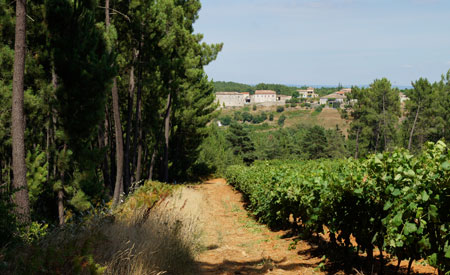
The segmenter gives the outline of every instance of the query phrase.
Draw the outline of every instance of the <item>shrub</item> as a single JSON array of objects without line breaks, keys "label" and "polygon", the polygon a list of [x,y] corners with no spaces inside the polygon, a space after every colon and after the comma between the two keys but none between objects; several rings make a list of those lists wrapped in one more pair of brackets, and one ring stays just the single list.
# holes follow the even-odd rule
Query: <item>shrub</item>
[{"label": "shrub", "polygon": [[220,118],[219,117],[219,121],[220,121],[222,125],[226,126],[230,125],[230,124],[232,120],[232,118],[228,115],[225,116]]},{"label": "shrub", "polygon": [[279,126],[283,126],[286,118],[286,117],[284,114],[280,116],[278,120],[278,124]]},{"label": "shrub", "polygon": [[273,121],[274,118],[274,114],[272,113],[270,113],[269,118],[270,121]]},{"label": "shrub", "polygon": [[242,115],[242,121],[247,122],[251,122],[253,120],[253,116],[248,112],[243,112]]},{"label": "shrub", "polygon": [[279,114],[280,113],[284,111],[284,107],[282,106],[278,106],[276,110]]}]

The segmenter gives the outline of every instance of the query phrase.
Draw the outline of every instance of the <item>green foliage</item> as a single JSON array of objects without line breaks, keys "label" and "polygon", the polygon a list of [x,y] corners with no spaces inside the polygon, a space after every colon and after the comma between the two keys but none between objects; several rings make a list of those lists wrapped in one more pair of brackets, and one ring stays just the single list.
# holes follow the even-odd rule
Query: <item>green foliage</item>
[{"label": "green foliage", "polygon": [[317,114],[321,113],[324,107],[324,105],[322,105],[318,106],[318,107],[314,109],[314,113]]},{"label": "green foliage", "polygon": [[222,176],[224,172],[229,165],[242,163],[238,156],[234,155],[231,149],[231,145],[226,137],[226,132],[220,129],[216,125],[212,124],[209,128],[209,133],[207,137],[202,143],[200,147],[200,153],[195,165],[196,165],[197,169],[202,169],[204,175],[208,175],[213,173],[218,176]]},{"label": "green foliage", "polygon": [[27,178],[29,197],[31,205],[35,205],[37,202],[44,189],[48,174],[48,163],[46,160],[46,156],[45,152],[41,150],[39,146],[34,149],[34,152],[29,151],[26,157],[27,169]]},{"label": "green foliage", "polygon": [[255,159],[254,151],[255,151],[253,142],[251,140],[248,135],[248,133],[241,124],[236,123],[232,123],[229,128],[229,132],[227,136],[227,140],[231,143],[231,147],[234,155],[238,156],[242,159],[245,164],[251,164]]},{"label": "green foliage", "polygon": [[397,144],[398,130],[397,126],[400,115],[400,111],[399,90],[391,88],[391,84],[387,79],[383,78],[372,83],[369,88],[361,88],[353,87],[351,92],[347,97],[353,103],[351,106],[351,115],[353,120],[350,126],[349,135],[349,139],[357,142],[355,156],[363,156],[369,153],[373,153],[392,149]]},{"label": "green foliage", "polygon": [[249,85],[232,82],[216,81],[213,82],[214,86],[214,91],[217,92],[227,91],[246,92],[254,92],[253,86]]},{"label": "green foliage", "polygon": [[227,115],[226,116],[220,117],[219,120],[220,121],[222,125],[226,126],[231,125],[229,124],[233,121],[232,120],[231,116]]},{"label": "green foliage", "polygon": [[46,2],[48,26],[51,38],[50,42],[53,52],[55,71],[59,79],[56,94],[58,105],[58,112],[70,146],[74,151],[77,158],[83,151],[87,140],[93,135],[94,131],[104,116],[105,93],[111,82],[115,70],[113,66],[113,57],[107,50],[107,43],[103,38],[102,31],[95,24],[95,5],[89,1],[80,1],[73,4],[69,1],[51,1]]},{"label": "green foliage", "polygon": [[274,117],[274,115],[275,114],[271,113],[269,115],[269,120],[272,121],[273,121]]},{"label": "green foliage", "polygon": [[256,111],[257,107],[255,104],[252,106],[252,110],[255,111]]},{"label": "green foliage", "polygon": [[279,118],[277,123],[278,123],[279,126],[283,126],[286,119],[286,117],[283,113]]},{"label": "green foliage", "polygon": [[[289,227],[296,228],[301,224],[304,230],[321,233],[324,227],[328,228],[334,242],[339,245],[351,246],[350,235],[354,237],[359,248],[366,251],[370,257],[373,253],[374,247],[385,250],[401,259],[413,259],[428,258],[430,264],[445,272],[450,271],[449,249],[450,233],[449,212],[450,202],[448,195],[450,185],[450,152],[442,141],[435,144],[427,143],[425,151],[415,157],[405,150],[396,150],[391,153],[372,155],[366,160],[360,161],[351,159],[306,161],[302,162],[286,161],[256,162],[252,167],[232,166],[227,170],[226,177],[228,182],[244,193],[249,202],[249,207],[259,219],[273,227]],[[294,222],[289,221],[293,216]]]},{"label": "green foliage", "polygon": [[280,113],[284,111],[284,107],[282,106],[277,106],[276,110],[279,114]]},{"label": "green foliage", "polygon": [[[5,184],[1,184],[0,187],[0,251],[6,246],[12,242],[16,241],[16,234],[18,229],[18,225],[15,216],[13,212],[14,205],[9,198],[9,194]],[[0,265],[0,271],[2,270]]]}]

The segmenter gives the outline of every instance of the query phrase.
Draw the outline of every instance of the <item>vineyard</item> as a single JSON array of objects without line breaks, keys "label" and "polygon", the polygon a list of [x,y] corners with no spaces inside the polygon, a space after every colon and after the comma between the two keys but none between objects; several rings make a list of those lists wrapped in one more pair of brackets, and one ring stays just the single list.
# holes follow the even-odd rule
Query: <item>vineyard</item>
[{"label": "vineyard", "polygon": [[329,233],[331,243],[336,246],[350,248],[367,254],[368,261],[372,264],[375,248],[382,252],[379,259],[383,260],[383,251],[400,260],[409,260],[409,268],[414,260],[425,259],[429,265],[437,268],[440,274],[450,274],[450,153],[445,143],[440,141],[435,144],[428,142],[421,154],[413,155],[403,149],[370,156],[363,160],[345,159],[341,160],[293,161],[283,161],[257,162],[251,166],[232,166],[226,171],[227,182],[243,193],[247,200],[249,208],[260,221],[272,227],[292,229],[294,232]]}]

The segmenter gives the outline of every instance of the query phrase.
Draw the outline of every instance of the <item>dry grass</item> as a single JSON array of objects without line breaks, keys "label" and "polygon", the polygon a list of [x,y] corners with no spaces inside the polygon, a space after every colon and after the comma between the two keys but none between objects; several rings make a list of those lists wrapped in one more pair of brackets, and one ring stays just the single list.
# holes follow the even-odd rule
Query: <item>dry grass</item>
[{"label": "dry grass", "polygon": [[196,274],[195,256],[201,248],[199,244],[200,232],[197,226],[197,212],[186,208],[189,194],[189,189],[177,189],[173,195],[159,202],[151,211],[146,207],[134,208],[131,216],[121,214],[114,224],[103,230],[109,242],[97,253],[99,262],[106,267],[105,274]]},{"label": "dry grass", "polygon": [[199,200],[191,194],[192,190],[188,188],[177,188],[157,182],[148,182],[127,199],[112,215],[109,211],[94,210],[96,212],[85,216],[82,222],[68,224],[63,228],[54,229],[43,238],[31,244],[25,244],[12,250],[10,259],[1,261],[7,262],[6,268],[0,267],[0,273],[5,274],[132,274],[136,275],[151,274],[197,274],[197,265],[195,261],[195,257],[201,248],[199,239],[201,235],[198,225],[200,211]]}]

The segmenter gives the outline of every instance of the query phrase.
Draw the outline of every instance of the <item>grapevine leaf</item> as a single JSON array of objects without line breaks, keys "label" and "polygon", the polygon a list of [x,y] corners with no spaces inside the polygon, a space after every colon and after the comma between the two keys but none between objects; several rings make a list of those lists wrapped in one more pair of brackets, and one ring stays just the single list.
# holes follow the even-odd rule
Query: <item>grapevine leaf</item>
[{"label": "grapevine leaf", "polygon": [[435,205],[431,205],[430,204],[428,213],[431,218],[434,218],[431,220],[435,220],[438,216],[438,211],[436,210],[438,210],[436,206]]},{"label": "grapevine leaf", "polygon": [[392,202],[391,201],[387,201],[384,206],[383,210],[385,211],[389,209],[392,205]]},{"label": "grapevine leaf", "polygon": [[393,196],[398,196],[402,193],[401,192],[399,189],[395,189],[392,193]]},{"label": "grapevine leaf", "polygon": [[417,231],[417,227],[416,224],[407,222],[408,223],[405,223],[404,231],[405,235],[408,235]]},{"label": "grapevine leaf", "polygon": [[442,163],[441,168],[444,170],[450,170],[450,161],[445,161],[447,162]]},{"label": "grapevine leaf", "polygon": [[423,201],[425,202],[428,201],[429,197],[428,193],[424,190],[423,190],[421,194],[422,200]]},{"label": "grapevine leaf", "polygon": [[445,256],[446,258],[450,258],[450,246],[448,246],[444,249],[446,250]]},{"label": "grapevine leaf", "polygon": [[395,226],[397,227],[401,225],[402,223],[402,214],[404,213],[400,212],[393,218],[393,220],[392,221],[394,225]]},{"label": "grapevine leaf", "polygon": [[413,177],[415,176],[415,172],[412,170],[408,170],[405,174],[406,176]]}]

